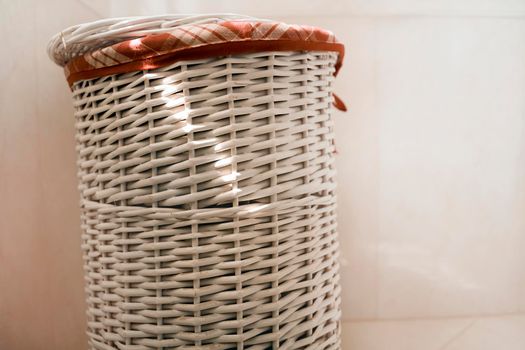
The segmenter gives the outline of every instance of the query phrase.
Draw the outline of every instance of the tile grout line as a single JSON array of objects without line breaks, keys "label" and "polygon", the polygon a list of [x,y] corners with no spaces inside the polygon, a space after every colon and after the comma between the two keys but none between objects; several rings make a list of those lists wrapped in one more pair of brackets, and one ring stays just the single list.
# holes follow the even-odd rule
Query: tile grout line
[{"label": "tile grout line", "polygon": [[343,320],[342,322],[347,324],[366,323],[398,322],[428,321],[444,321],[449,320],[472,319],[485,319],[505,317],[514,316],[525,316],[525,312],[521,311],[516,311],[518,312],[514,312],[491,314],[465,315],[448,316],[422,317],[388,318],[375,319],[373,318],[368,319],[364,318],[363,319]]},{"label": "tile grout line", "polygon": [[450,347],[453,343],[465,334],[476,324],[478,320],[474,319],[470,322],[464,327],[447,341],[437,350],[445,350]]}]

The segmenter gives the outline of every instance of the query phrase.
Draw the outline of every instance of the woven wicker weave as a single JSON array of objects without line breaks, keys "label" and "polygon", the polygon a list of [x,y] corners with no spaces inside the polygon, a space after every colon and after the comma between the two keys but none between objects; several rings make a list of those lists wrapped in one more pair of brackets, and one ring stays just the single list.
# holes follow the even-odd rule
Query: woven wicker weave
[{"label": "woven wicker weave", "polygon": [[340,296],[335,203],[333,124],[331,117],[331,92],[336,54],[327,52],[263,52],[259,53],[179,62],[162,68],[79,81],[73,87],[79,160],[78,164],[82,202],[83,248],[87,283],[88,329],[91,347],[95,349],[313,349],[339,349]]}]

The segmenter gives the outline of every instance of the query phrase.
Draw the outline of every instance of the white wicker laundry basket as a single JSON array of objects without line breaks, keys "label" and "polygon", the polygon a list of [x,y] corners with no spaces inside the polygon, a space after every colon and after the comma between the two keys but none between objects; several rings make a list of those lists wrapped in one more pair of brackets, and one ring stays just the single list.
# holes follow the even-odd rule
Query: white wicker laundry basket
[{"label": "white wicker laundry basket", "polygon": [[339,349],[340,295],[335,207],[334,152],[331,86],[342,55],[341,46],[330,33],[317,28],[289,25],[239,16],[221,15],[185,17],[174,16],[110,19],[73,27],[57,35],[49,45],[50,56],[65,68],[74,97],[82,216],[83,243],[88,311],[88,334],[91,349],[162,349]]}]

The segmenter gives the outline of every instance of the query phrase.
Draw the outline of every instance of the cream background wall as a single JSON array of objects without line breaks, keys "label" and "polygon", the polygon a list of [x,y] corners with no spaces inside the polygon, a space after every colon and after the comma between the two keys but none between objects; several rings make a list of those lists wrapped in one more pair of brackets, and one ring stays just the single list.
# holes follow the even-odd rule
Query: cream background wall
[{"label": "cream background wall", "polygon": [[338,151],[340,233],[343,286],[344,350],[440,350],[525,349],[525,0],[465,0],[425,1],[411,0],[309,1],[114,1],[0,0],[0,32],[2,39],[0,66],[0,325],[0,349],[85,349],[83,287],[75,168],[74,133],[70,95],[62,73],[44,54],[48,38],[67,26],[104,17],[164,13],[233,12],[321,26],[333,30],[347,46],[347,59],[336,84],[336,92],[348,102],[350,113],[335,113]]}]

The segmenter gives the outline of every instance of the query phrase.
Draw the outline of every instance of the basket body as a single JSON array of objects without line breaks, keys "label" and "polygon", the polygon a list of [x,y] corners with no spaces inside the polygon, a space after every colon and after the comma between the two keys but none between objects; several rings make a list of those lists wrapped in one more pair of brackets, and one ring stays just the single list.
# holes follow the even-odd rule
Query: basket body
[{"label": "basket body", "polygon": [[335,203],[333,124],[330,114],[331,92],[336,54],[327,52],[265,52],[178,62],[166,67],[79,81],[73,87],[75,105],[82,215],[83,242],[88,310],[88,332],[91,349],[313,349],[339,349],[340,296]]}]

